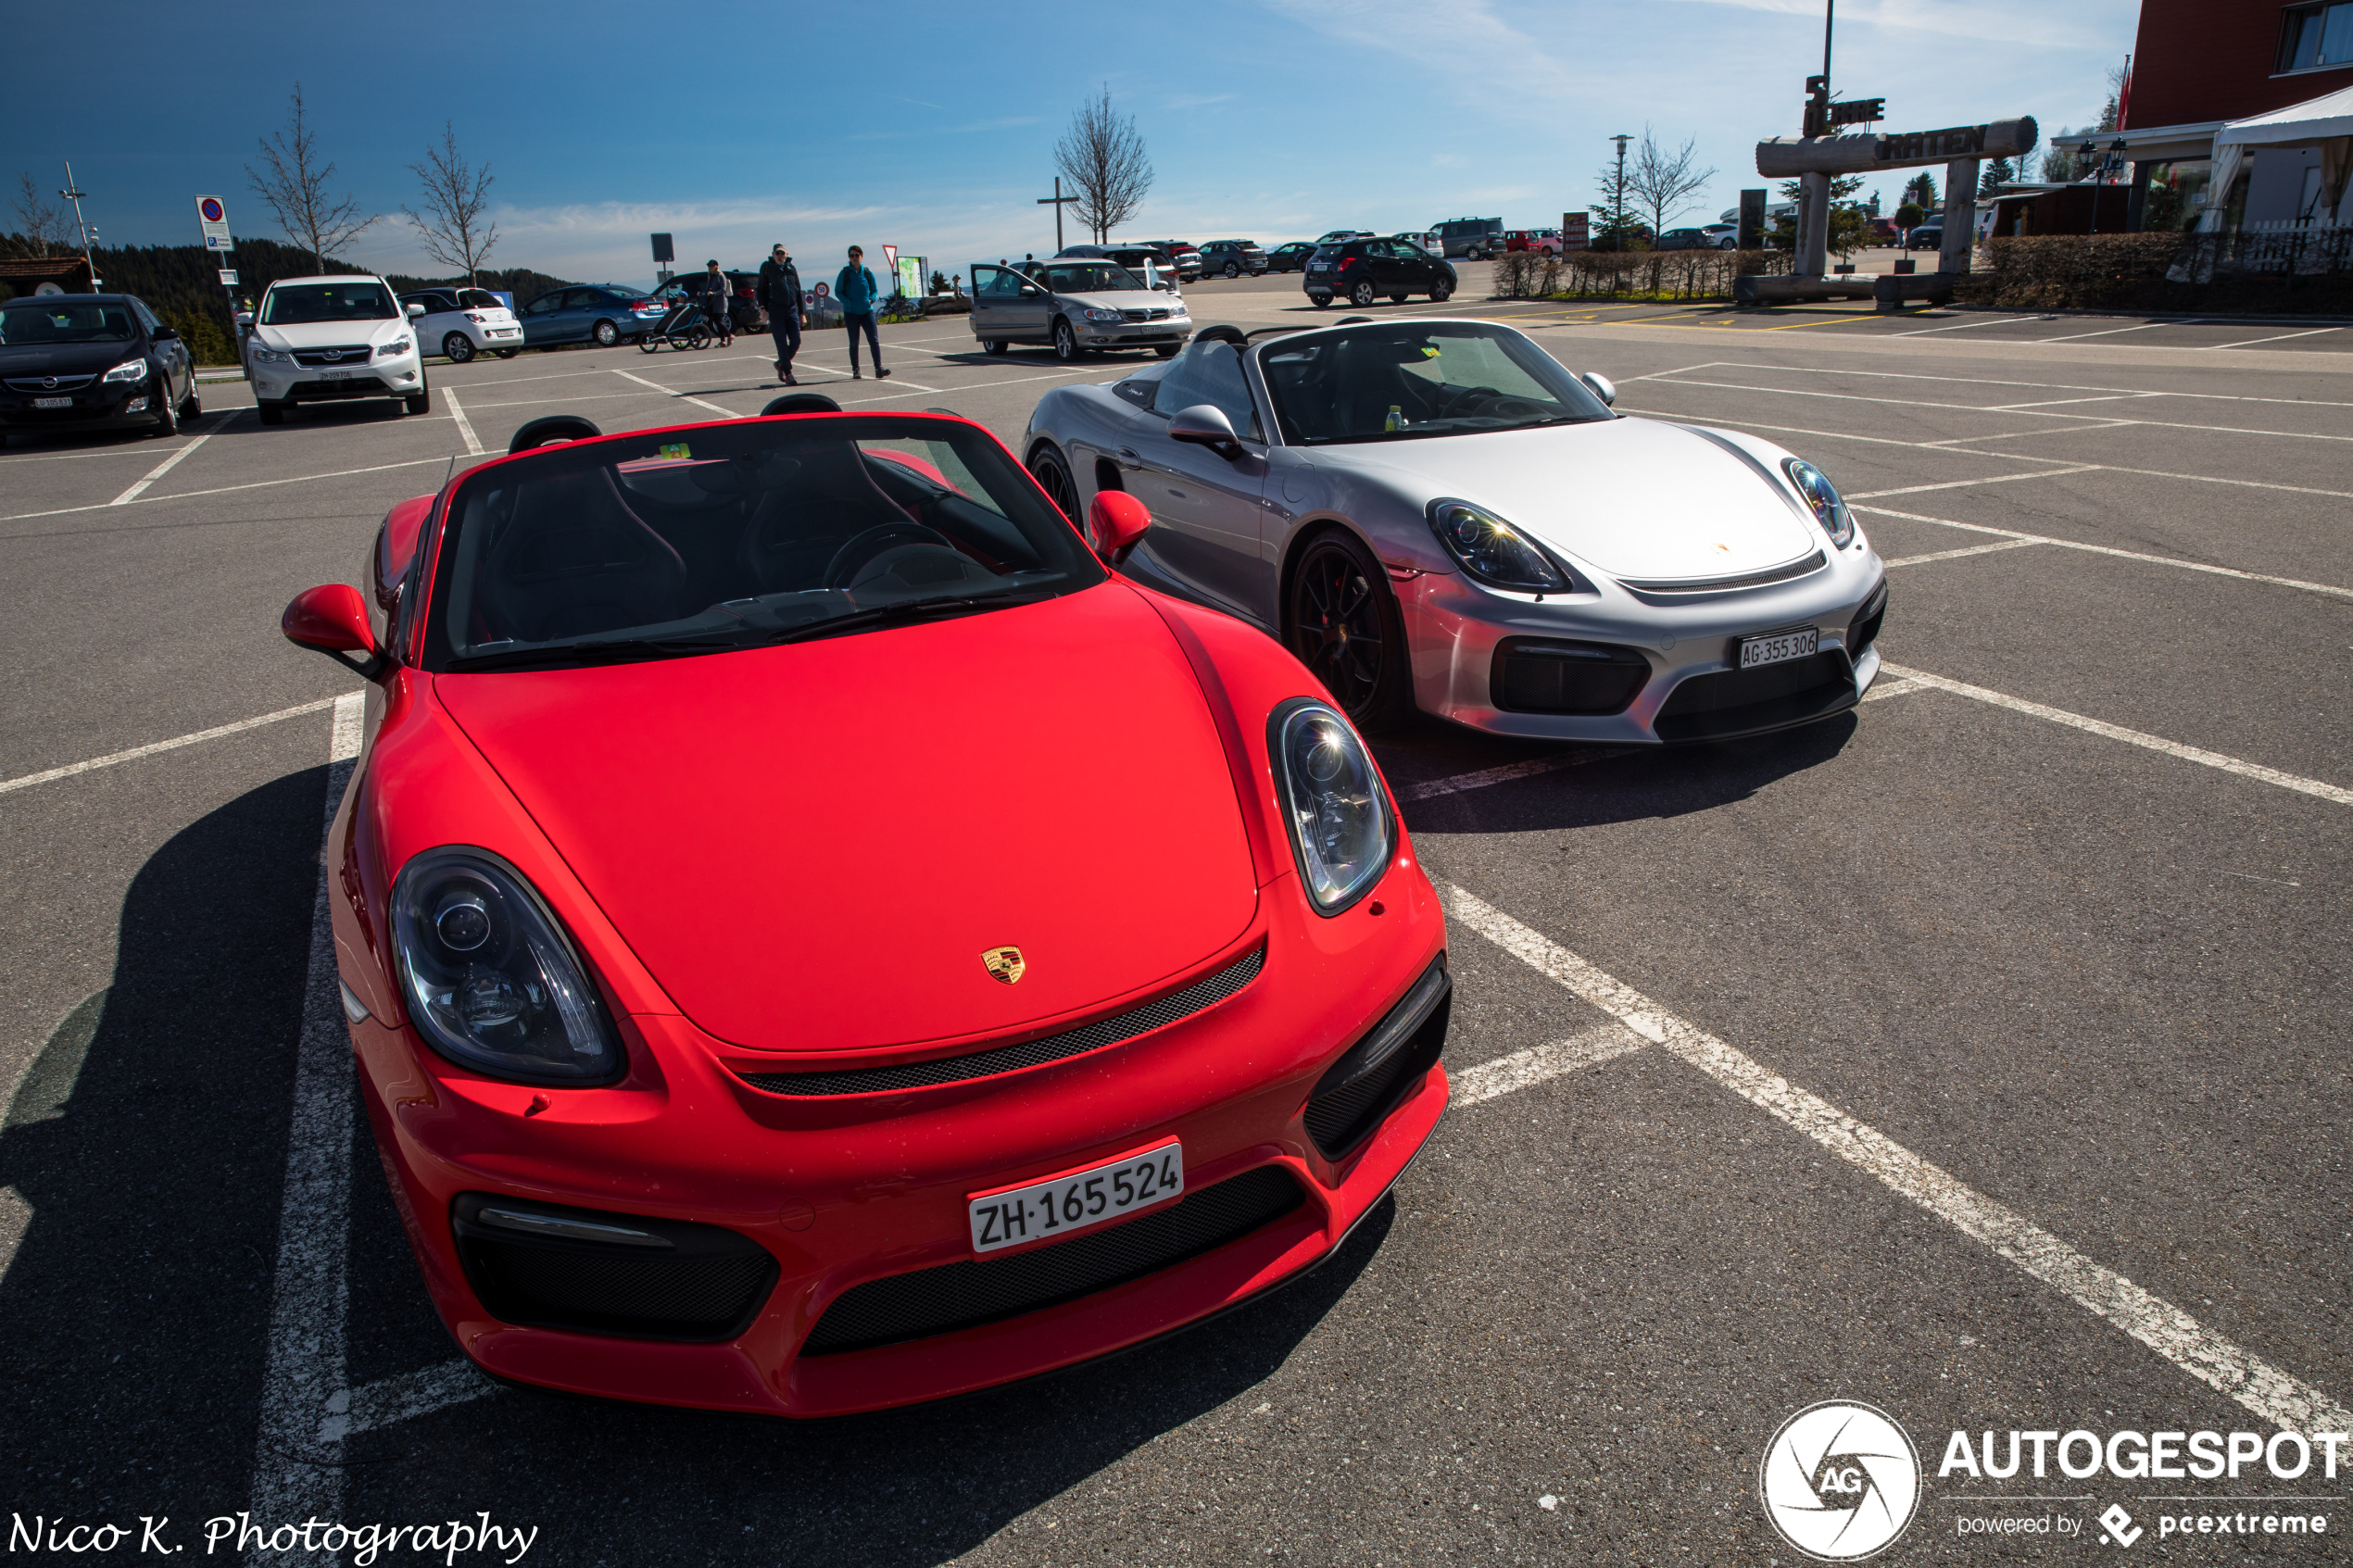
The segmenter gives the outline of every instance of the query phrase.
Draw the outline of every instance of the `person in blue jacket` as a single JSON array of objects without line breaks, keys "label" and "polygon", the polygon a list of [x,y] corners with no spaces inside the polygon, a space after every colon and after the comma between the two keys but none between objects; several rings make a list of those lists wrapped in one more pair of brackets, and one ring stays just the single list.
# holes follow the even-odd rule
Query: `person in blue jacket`
[{"label": "person in blue jacket", "polygon": [[862,262],[862,247],[853,245],[848,248],[848,263],[837,277],[835,292],[842,306],[849,340],[849,351],[853,379],[862,379],[860,368],[859,337],[862,328],[870,345],[877,379],[888,378],[890,371],[883,367],[876,321],[879,294],[874,273]]}]

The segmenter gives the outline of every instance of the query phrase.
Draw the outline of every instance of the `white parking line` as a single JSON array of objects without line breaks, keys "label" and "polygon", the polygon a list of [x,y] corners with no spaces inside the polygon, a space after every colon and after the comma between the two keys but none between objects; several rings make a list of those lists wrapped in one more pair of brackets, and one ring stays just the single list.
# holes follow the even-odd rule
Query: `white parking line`
[{"label": "white parking line", "polygon": [[[1969,532],[1997,535],[2021,545],[2044,545],[2182,570],[2311,592],[2340,598],[2353,598],[2353,589],[2334,585],[2251,572],[2188,559],[2093,545],[2057,537],[2032,534],[1989,525],[1962,522],[1859,504],[1856,509],[1910,521],[1923,522]],[[1914,562],[1940,557],[1906,558]],[[1961,551],[1947,554],[1965,554],[1976,552]]]},{"label": "white parking line", "polygon": [[2206,345],[2206,351],[2250,346],[2267,343],[2282,341],[2342,330],[2337,327],[2325,327],[2319,329],[2284,333],[2262,338],[2216,345]]},{"label": "white parking line", "polygon": [[1921,329],[1889,334],[1894,336],[1928,335],[1931,333],[1971,329],[1986,325],[2021,321],[2032,319],[2022,315],[1996,317],[1927,329]]},{"label": "white parking line", "polygon": [[2100,465],[2073,465],[2033,472],[1986,476],[1959,481],[1907,486],[1893,489],[1847,495],[1845,498],[1851,503],[1867,499],[2028,480],[2038,480],[2068,474],[2097,470]]},{"label": "white parking line", "polygon": [[[446,464],[448,459],[446,455],[311,475],[297,476],[157,495],[144,495],[128,504],[149,505],[289,484],[338,479],[431,464]],[[4,516],[0,521],[22,521],[105,509],[116,503],[110,502]]]},{"label": "white parking line", "polygon": [[[2353,1413],[2324,1393],[2199,1324],[2196,1319],[1870,1127],[1779,1075],[1724,1041],[1681,1020],[1579,956],[1457,886],[1441,889],[1451,917],[1617,1021],[1625,1030],[1654,1042],[1736,1094],[2169,1360],[2173,1364],[2283,1429],[2308,1432],[2353,1429]],[[1491,1095],[1552,1076],[1530,1067],[1498,1070]]]},{"label": "white parking line", "polygon": [[1860,378],[1919,380],[1946,384],[1975,384],[2116,394],[2140,396],[2275,404],[2309,407],[2353,407],[2353,402],[2170,390],[2145,390],[1930,373],[1875,371],[1842,367],[1816,367],[1743,362],[1720,362],[1692,368],[1742,368],[1794,374],[1837,375]]},{"label": "white parking line", "polygon": [[1565,1040],[1533,1047],[1451,1073],[1450,1102],[1453,1109],[1462,1109],[1645,1048],[1651,1043],[1621,1024],[1604,1024]]},{"label": "white parking line", "polygon": [[[343,1495],[340,1447],[315,1442],[327,1399],[345,1386],[347,1335],[347,1275],[349,1185],[352,1161],[352,1050],[339,1001],[327,865],[322,855],[317,878],[276,1261],[271,1278],[271,1330],[253,1474],[252,1512],[263,1520],[338,1519]],[[335,700],[322,833],[334,818],[359,749],[363,696],[354,694]],[[246,1555],[248,1563],[266,1562],[271,1554],[260,1549]]]},{"label": "white parking line", "polygon": [[[2278,431],[2249,427],[2223,427],[2187,422],[2061,413],[2028,406],[1979,406],[1780,387],[1765,387],[1738,383],[1665,379],[1656,384],[1881,405],[1911,409],[1931,409],[1988,414],[2006,410],[2051,420],[2094,421],[2072,427],[2059,427],[2047,433],[2072,433],[2078,430],[2134,426],[2212,433],[2245,434],[2280,438],[2353,442],[2353,434]],[[1947,438],[1955,442],[2007,438],[1962,436]]]},{"label": "white parking line", "polygon": [[2353,805],[2353,790],[2257,764],[1920,671],[1883,663],[1883,671],[1944,691],[2074,728],[2240,776],[2346,805]]},{"label": "white parking line", "polygon": [[682,392],[664,386],[625,370],[614,369],[611,372],[635,383],[718,414],[724,418],[732,419],[741,417],[735,411]]},{"label": "white parking line", "polygon": [[2161,327],[2190,324],[2167,321],[2157,321],[2045,338],[2034,341],[2036,345],[2082,340],[2088,338],[2149,330]]},{"label": "white parking line", "polygon": [[2005,540],[1998,543],[1886,559],[1881,563],[1888,569],[1931,563],[2020,548],[2039,544],[2040,540],[2020,538]]},{"label": "white parking line", "polygon": [[441,395],[470,456],[482,456],[485,451],[454,391],[446,386],[441,389]]},{"label": "white parking line", "polygon": [[211,740],[331,707],[336,699],[324,698],[205,730],[1,782],[0,795],[99,769],[135,760],[163,752]]},{"label": "white parking line", "polygon": [[1883,678],[1876,681],[1860,700],[1867,703],[1928,689],[1916,681]]},{"label": "white parking line", "polygon": [[201,446],[235,417],[238,411],[230,411],[218,416],[207,430],[182,447],[109,502],[108,506],[121,506],[134,500],[151,485]]}]

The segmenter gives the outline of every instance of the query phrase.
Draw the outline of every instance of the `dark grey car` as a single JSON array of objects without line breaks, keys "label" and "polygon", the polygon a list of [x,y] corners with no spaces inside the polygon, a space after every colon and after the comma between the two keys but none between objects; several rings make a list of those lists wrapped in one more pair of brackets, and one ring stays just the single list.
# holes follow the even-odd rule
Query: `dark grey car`
[{"label": "dark grey car", "polygon": [[176,433],[179,420],[197,418],[202,411],[194,378],[193,358],[180,335],[133,295],[56,294],[9,300],[0,309],[0,431],[57,431],[130,427],[165,437]]}]

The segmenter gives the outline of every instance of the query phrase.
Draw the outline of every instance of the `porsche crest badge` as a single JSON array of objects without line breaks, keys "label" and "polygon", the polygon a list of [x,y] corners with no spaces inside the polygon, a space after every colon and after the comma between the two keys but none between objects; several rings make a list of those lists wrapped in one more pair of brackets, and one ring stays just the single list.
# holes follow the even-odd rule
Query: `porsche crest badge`
[{"label": "porsche crest badge", "polygon": [[1009,985],[1017,983],[1026,972],[1026,961],[1020,948],[1012,945],[988,949],[981,956],[981,960],[989,974],[997,980]]}]

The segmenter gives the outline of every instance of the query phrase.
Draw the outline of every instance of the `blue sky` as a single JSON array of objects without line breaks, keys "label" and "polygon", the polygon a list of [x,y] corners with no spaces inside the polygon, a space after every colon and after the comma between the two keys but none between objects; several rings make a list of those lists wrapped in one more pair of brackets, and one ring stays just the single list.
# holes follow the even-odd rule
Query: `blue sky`
[{"label": "blue sky", "polygon": [[[12,56],[0,119],[0,181],[27,169],[54,190],[69,156],[106,243],[195,243],[194,194],[221,194],[239,233],[281,238],[245,185],[257,137],[282,125],[289,86],[299,77],[337,185],[388,219],[349,250],[381,270],[429,270],[398,207],[417,203],[409,165],[450,120],[465,153],[492,163],[501,241],[491,262],[591,280],[649,280],[648,232],[674,232],[682,262],[752,266],[781,237],[807,270],[836,266],[848,243],[895,244],[944,270],[1052,246],[1051,146],[1076,105],[1105,84],[1144,135],[1159,177],[1129,235],[1283,240],[1351,224],[1388,232],[1471,214],[1533,227],[1592,206],[1613,132],[1697,139],[1700,161],[1719,170],[1686,220],[1711,220],[1751,184],[1755,139],[1796,132],[1803,76],[1819,69],[1822,0],[1196,0],[1184,6],[1021,4],[535,6],[120,5],[96,9],[5,0]],[[1841,0],[1833,69],[1841,95],[1886,97],[1892,130],[1930,129],[2026,112],[2050,129],[2089,122],[2105,94],[2104,75],[2133,46],[2136,0]]]}]

